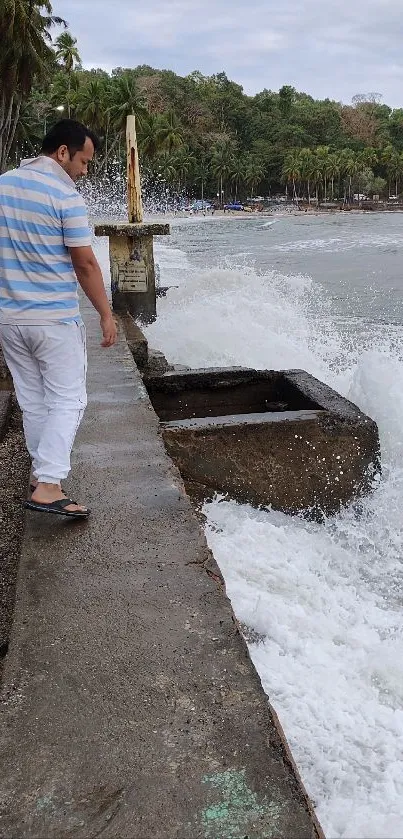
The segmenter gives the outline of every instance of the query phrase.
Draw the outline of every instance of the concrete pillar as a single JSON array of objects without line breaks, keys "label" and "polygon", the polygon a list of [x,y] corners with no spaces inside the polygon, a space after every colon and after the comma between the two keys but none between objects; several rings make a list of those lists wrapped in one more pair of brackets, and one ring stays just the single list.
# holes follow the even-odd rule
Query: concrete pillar
[{"label": "concrete pillar", "polygon": [[126,134],[127,156],[127,197],[128,223],[120,224],[103,224],[95,226],[95,235],[109,237],[110,266],[111,272],[112,302],[113,308],[116,312],[129,314],[147,323],[156,319],[156,302],[155,269],[153,253],[153,236],[170,234],[169,224],[151,224],[143,223],[143,213],[135,121],[134,115],[129,115],[127,119]]},{"label": "concrete pillar", "polygon": [[109,240],[112,298],[113,309],[117,312],[130,314],[134,317],[146,322],[152,322],[156,316],[156,300],[155,269],[153,251],[153,235],[167,235],[171,232],[168,224],[129,223],[117,224],[98,224],[95,228],[95,236],[107,236]]}]

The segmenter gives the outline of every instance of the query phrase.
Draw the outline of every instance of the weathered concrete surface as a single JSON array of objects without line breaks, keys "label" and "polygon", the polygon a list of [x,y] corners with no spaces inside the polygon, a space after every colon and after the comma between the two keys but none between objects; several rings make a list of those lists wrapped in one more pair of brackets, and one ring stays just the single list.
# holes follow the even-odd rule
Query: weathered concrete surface
[{"label": "weathered concrete surface", "polygon": [[89,313],[90,401],[76,449],[72,494],[93,508],[92,520],[74,523],[33,513],[28,513],[20,567],[14,626],[4,674],[0,735],[0,834],[3,839],[49,839],[101,837],[108,839],[281,839],[314,839],[321,834],[295,772],[222,588],[219,572],[208,550],[177,471],[165,453],[157,421],[125,341],[112,350],[100,350],[96,315]]},{"label": "weathered concrete surface", "polygon": [[127,342],[135,362],[139,369],[142,370],[147,367],[148,359],[148,341],[139,327],[136,323],[131,315],[127,314],[121,315],[121,320],[124,330]]},{"label": "weathered concrete surface", "polygon": [[175,370],[163,376],[145,376],[144,380],[153,405],[161,420],[167,421],[206,416],[255,413],[276,410],[321,409],[315,398],[311,398],[286,378],[284,372],[252,370],[244,367],[212,368],[184,371],[178,375]]},{"label": "weathered concrete surface", "polygon": [[199,498],[203,487],[228,494],[240,500],[289,512],[309,511],[315,515],[330,514],[370,490],[374,476],[380,468],[378,431],[375,422],[360,412],[358,408],[325,385],[303,371],[244,371],[235,369],[168,373],[159,379],[155,377],[146,380],[152,401],[163,422],[161,426],[165,444],[188,486]]},{"label": "weathered concrete surface", "polygon": [[153,250],[153,235],[168,235],[170,231],[168,224],[154,224],[136,223],[134,224],[111,224],[95,226],[95,236],[109,236],[109,250],[111,277],[111,286],[113,307],[115,311],[124,314],[128,312],[134,317],[139,318],[144,322],[150,322],[156,319],[156,291],[155,268]]},{"label": "weathered concrete surface", "polygon": [[0,390],[0,443],[3,439],[7,429],[11,411],[11,392],[4,390]]},{"label": "weathered concrete surface", "polygon": [[94,231],[96,236],[117,236],[133,238],[139,238],[157,235],[168,235],[170,232],[170,226],[166,223],[107,223],[95,225]]}]

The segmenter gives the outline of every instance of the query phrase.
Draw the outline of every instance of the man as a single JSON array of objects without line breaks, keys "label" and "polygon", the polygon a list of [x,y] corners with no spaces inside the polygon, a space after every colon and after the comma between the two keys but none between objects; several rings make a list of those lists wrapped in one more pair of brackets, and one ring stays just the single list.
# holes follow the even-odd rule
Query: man
[{"label": "man", "polygon": [[70,470],[70,453],[86,404],[86,358],[85,329],[79,311],[77,281],[99,314],[103,338],[101,347],[110,347],[116,342],[117,330],[105,290],[101,271],[92,249],[86,207],[74,184],[85,173],[98,145],[97,137],[82,124],[72,120],[62,120],[55,125],[44,138],[38,158],[22,162],[20,168],[0,175],[0,340],[6,362],[13,378],[17,398],[22,411],[26,444],[32,460],[31,498],[25,506],[38,511],[87,518],[89,510],[67,498],[61,487]]}]

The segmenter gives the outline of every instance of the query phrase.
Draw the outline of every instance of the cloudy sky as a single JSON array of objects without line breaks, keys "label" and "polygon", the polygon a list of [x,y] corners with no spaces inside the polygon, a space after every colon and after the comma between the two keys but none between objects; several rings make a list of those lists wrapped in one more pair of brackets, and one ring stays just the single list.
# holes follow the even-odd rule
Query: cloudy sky
[{"label": "cloudy sky", "polygon": [[170,69],[183,76],[196,69],[208,75],[225,70],[228,77],[243,85],[246,93],[253,94],[264,88],[277,90],[285,83],[319,98],[328,97],[348,103],[355,94],[374,92],[382,94],[383,102],[395,107],[403,107],[403,0],[114,0],[53,0],[53,11],[65,18],[77,39],[84,66],[111,69],[117,66],[134,66],[145,63],[154,67]]}]

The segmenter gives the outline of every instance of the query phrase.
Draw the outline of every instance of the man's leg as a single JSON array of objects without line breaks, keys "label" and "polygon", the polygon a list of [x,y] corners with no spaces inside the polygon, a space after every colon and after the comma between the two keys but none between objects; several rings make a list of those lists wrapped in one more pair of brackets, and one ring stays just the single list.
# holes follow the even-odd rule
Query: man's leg
[{"label": "man's leg", "polygon": [[42,378],[38,362],[32,355],[18,326],[14,325],[0,325],[0,339],[5,360],[12,376],[17,399],[23,415],[24,432],[27,448],[31,457],[33,477],[37,478],[38,456],[38,447],[46,418],[49,413],[45,403],[45,395]]},{"label": "man's leg", "polygon": [[[60,488],[60,482],[67,477],[70,470],[70,458],[72,446],[87,403],[86,390],[86,354],[85,327],[73,324],[52,324],[41,327],[29,327],[30,345],[33,354],[38,363],[42,378],[47,416],[43,426],[37,450],[38,464],[36,471],[38,486],[32,496],[32,500],[41,504],[51,503],[66,498]],[[65,510],[72,510],[79,505],[71,505]]]},{"label": "man's leg", "polygon": [[[65,499],[59,483],[69,474],[71,448],[86,405],[86,361],[85,328],[74,324],[50,324],[46,326],[0,326],[0,332],[5,358],[12,374],[18,400],[23,413],[26,432],[27,445],[34,459],[34,475],[38,480],[38,485],[31,499],[42,505]],[[68,505],[66,511],[83,510],[79,505]]]},{"label": "man's leg", "polygon": [[87,403],[86,390],[86,361],[85,328],[74,323],[70,324],[59,324],[37,327],[29,327],[30,347],[37,363],[42,377],[47,414],[38,445],[38,460],[37,477],[40,482],[49,483],[57,483],[66,478],[70,470],[70,458],[72,446]]}]

